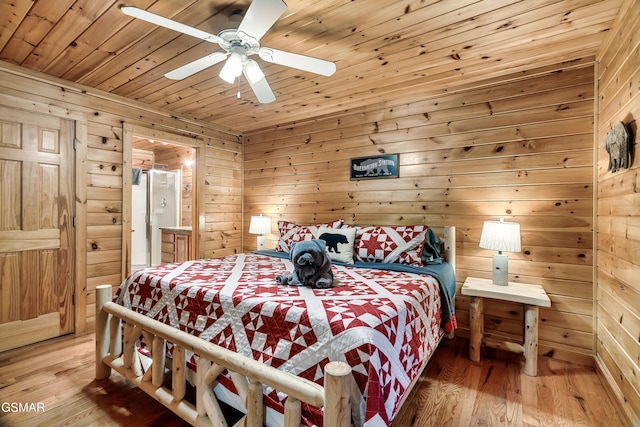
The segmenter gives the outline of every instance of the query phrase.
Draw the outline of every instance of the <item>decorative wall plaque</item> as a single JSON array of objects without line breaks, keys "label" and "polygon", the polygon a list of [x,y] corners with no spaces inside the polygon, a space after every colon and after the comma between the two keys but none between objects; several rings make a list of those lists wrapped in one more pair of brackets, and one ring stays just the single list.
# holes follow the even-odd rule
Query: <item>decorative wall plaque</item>
[{"label": "decorative wall plaque", "polygon": [[618,122],[612,129],[608,131],[605,137],[604,146],[609,155],[608,171],[616,172],[620,169],[625,169],[629,168],[630,157],[629,154],[631,145],[630,140],[629,133],[624,123]]}]

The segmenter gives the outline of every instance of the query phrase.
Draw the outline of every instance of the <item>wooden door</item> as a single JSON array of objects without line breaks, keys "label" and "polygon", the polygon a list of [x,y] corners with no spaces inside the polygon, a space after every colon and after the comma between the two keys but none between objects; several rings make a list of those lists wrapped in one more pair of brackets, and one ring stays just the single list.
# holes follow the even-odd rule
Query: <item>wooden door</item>
[{"label": "wooden door", "polygon": [[0,351],[18,347],[73,332],[74,319],[72,298],[74,288],[73,265],[73,197],[74,173],[72,157],[73,153],[74,121],[32,113],[0,106]]}]

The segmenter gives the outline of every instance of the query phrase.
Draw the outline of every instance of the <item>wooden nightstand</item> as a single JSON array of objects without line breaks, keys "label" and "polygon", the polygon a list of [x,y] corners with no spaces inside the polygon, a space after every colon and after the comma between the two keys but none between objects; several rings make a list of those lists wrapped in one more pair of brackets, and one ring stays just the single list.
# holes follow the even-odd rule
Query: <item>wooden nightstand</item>
[{"label": "wooden nightstand", "polygon": [[[480,361],[480,349],[483,344],[490,347],[495,347],[523,354],[525,359],[524,373],[530,376],[537,376],[538,321],[539,307],[551,307],[551,302],[541,285],[510,282],[508,286],[494,285],[491,280],[471,277],[467,277],[461,290],[461,294],[470,296],[470,360],[475,361]],[[484,340],[483,298],[487,298],[522,303],[524,307],[524,344],[520,345],[516,343],[496,340]]]}]

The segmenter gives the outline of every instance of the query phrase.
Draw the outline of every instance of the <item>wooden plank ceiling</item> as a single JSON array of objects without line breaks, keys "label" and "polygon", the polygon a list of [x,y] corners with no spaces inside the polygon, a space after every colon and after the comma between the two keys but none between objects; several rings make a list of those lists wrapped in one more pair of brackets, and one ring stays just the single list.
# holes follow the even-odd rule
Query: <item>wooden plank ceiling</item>
[{"label": "wooden plank ceiling", "polygon": [[251,0],[13,0],[0,2],[0,59],[11,63],[169,110],[179,116],[193,117],[245,132],[346,110],[353,111],[430,91],[450,89],[460,84],[565,61],[596,56],[623,0],[310,0],[286,0],[289,8],[261,40],[261,45],[335,61],[338,70],[332,77],[325,77],[265,62],[256,57],[277,99],[271,104],[259,104],[243,78],[239,87],[242,98],[236,99],[237,85],[230,85],[217,76],[222,63],[180,81],[168,80],[163,74],[208,54],[221,50],[219,46],[124,15],[117,6],[124,4],[136,6],[214,34],[228,27],[229,16],[236,10],[246,10]]}]

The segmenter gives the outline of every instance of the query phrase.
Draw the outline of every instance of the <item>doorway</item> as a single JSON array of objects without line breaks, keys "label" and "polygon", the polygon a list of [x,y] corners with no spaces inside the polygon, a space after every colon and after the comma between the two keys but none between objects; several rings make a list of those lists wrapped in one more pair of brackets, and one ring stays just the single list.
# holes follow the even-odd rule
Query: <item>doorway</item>
[{"label": "doorway", "polygon": [[163,231],[180,229],[185,232],[190,231],[193,221],[192,191],[193,187],[192,174],[195,149],[150,138],[133,136],[132,163],[131,245],[131,271],[150,266],[156,266],[168,260],[162,255],[164,247],[167,252],[171,245],[163,245]]},{"label": "doorway", "polygon": [[[132,272],[150,266],[156,266],[162,263],[162,230],[166,228],[188,228],[183,224],[191,221],[181,220],[181,169],[166,171],[157,169],[139,170],[135,168],[133,175],[139,174],[141,176],[132,178],[132,239],[131,268]],[[189,214],[188,208],[184,214]]]},{"label": "doorway", "polygon": [[[122,271],[123,279],[136,270],[145,267],[171,262],[172,252],[179,253],[181,259],[196,259],[199,252],[200,215],[202,198],[197,192],[205,185],[199,182],[198,170],[204,168],[198,156],[202,148],[203,140],[181,136],[125,124],[123,128],[123,198]],[[189,243],[186,249],[183,240]]]}]

